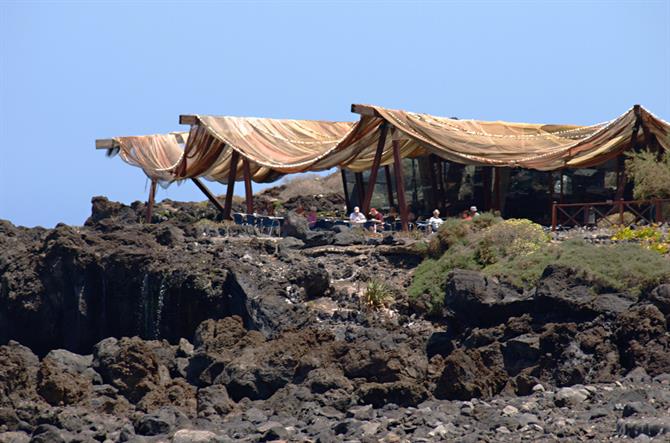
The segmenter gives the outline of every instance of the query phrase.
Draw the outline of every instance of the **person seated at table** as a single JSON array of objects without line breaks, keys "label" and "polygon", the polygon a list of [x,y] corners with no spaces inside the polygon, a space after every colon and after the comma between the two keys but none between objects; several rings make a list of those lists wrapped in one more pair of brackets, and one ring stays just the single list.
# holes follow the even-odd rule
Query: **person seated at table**
[{"label": "person seated at table", "polygon": [[312,229],[316,226],[317,220],[317,211],[316,207],[312,206],[307,214],[307,218],[308,224],[310,229]]},{"label": "person seated at table", "polygon": [[436,232],[442,224],[443,220],[439,217],[441,212],[437,209],[435,209],[432,214],[432,217],[428,219],[428,224],[433,232]]},{"label": "person seated at table", "polygon": [[391,207],[387,216],[388,221],[391,222],[395,222],[398,217],[398,213],[395,207]]},{"label": "person seated at table", "polygon": [[373,223],[371,227],[371,231],[375,233],[376,233],[378,229],[383,230],[383,226],[384,218],[382,213],[376,210],[376,208],[371,208],[370,213],[371,220]]},{"label": "person seated at table", "polygon": [[297,208],[295,209],[295,213],[297,213],[299,215],[304,216],[305,214],[305,210],[302,204],[299,204]]},{"label": "person seated at table", "polygon": [[472,216],[471,216],[469,211],[468,210],[464,210],[461,215],[461,220],[470,221],[472,220]]},{"label": "person seated at table", "polygon": [[364,225],[367,220],[364,214],[360,212],[360,207],[356,206],[351,214],[349,218],[352,225]]}]

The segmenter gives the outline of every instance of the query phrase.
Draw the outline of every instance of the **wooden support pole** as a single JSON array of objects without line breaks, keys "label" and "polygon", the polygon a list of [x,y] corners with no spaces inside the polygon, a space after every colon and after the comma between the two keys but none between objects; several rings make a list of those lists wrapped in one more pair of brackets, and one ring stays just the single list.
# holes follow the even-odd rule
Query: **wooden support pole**
[{"label": "wooden support pole", "polygon": [[252,189],[251,178],[250,167],[248,159],[244,158],[243,161],[243,168],[245,187],[246,206],[246,210],[247,214],[253,214],[254,212],[253,193]]},{"label": "wooden support pole", "polygon": [[394,167],[394,171],[396,180],[396,184],[399,207],[403,231],[408,231],[408,209],[406,204],[402,162],[400,155],[399,140],[393,140],[392,143],[393,147]]},{"label": "wooden support pole", "polygon": [[364,190],[364,186],[363,173],[358,171],[355,175],[357,199],[357,206],[361,206],[363,202],[364,198],[365,191]]},{"label": "wooden support pole", "polygon": [[394,205],[393,189],[392,178],[391,174],[390,167],[389,165],[385,165],[385,173],[387,189],[387,195],[389,207],[389,209],[393,207]]},{"label": "wooden support pole", "polygon": [[492,179],[493,167],[484,167],[482,171],[483,197],[484,211],[490,211],[492,204]]},{"label": "wooden support pole", "polygon": [[429,194],[428,204],[432,207],[428,209],[432,212],[438,206],[437,201],[437,196],[439,192],[438,188],[438,184],[437,177],[435,169],[436,163],[435,158],[436,156],[432,154],[428,155],[429,173],[429,178],[431,189],[430,196]]},{"label": "wooden support pole", "polygon": [[226,193],[223,215],[224,220],[230,219],[230,217],[232,206],[232,200],[234,191],[234,187],[237,173],[237,169],[239,157],[239,152],[234,150],[233,149],[230,162],[228,179]]},{"label": "wooden support pole", "polygon": [[500,211],[501,209],[501,196],[500,183],[501,185],[500,169],[494,166],[493,171],[493,201],[494,209]]},{"label": "wooden support pole", "polygon": [[352,208],[349,194],[346,176],[346,171],[343,169],[341,169],[342,182],[344,195],[347,214],[347,215],[352,212],[353,208]]},{"label": "wooden support pole", "polygon": [[148,223],[152,223],[153,209],[155,202],[156,187],[157,183],[156,179],[152,179],[151,182],[148,200],[146,209],[145,222]]},{"label": "wooden support pole", "polygon": [[190,178],[201,191],[218,210],[223,213],[224,212],[224,208],[218,200],[204,184],[197,178]]},{"label": "wooden support pole", "polygon": [[557,202],[553,200],[552,205],[551,220],[552,228],[552,232],[555,232],[557,227]]},{"label": "wooden support pole", "polygon": [[371,200],[373,196],[376,185],[378,171],[384,147],[386,142],[386,138],[388,130],[388,126],[386,122],[383,122],[380,128],[380,133],[377,148],[370,173],[367,190],[364,197],[361,210],[364,214],[368,214],[370,209]]}]

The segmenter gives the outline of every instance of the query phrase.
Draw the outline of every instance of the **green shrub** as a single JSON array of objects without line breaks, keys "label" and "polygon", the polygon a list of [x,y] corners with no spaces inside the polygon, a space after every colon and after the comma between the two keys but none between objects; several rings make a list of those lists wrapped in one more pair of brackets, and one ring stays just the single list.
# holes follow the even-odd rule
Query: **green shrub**
[{"label": "green shrub", "polygon": [[593,288],[596,292],[609,291],[620,291],[638,295],[645,290],[670,280],[670,261],[656,253],[634,244],[595,245],[577,240],[572,240],[542,248],[530,254],[507,259],[485,268],[484,273],[498,278],[519,288],[526,289],[536,285],[547,265],[556,264],[568,267],[574,270],[576,274],[592,282]]},{"label": "green shrub", "polygon": [[468,237],[472,234],[488,228],[493,225],[503,220],[491,213],[483,213],[472,220],[465,220],[457,218],[447,218],[435,234],[431,239],[428,248],[429,254],[434,258],[438,258],[447,250],[456,244],[467,242]]},{"label": "green shrub", "polygon": [[[416,268],[408,292],[411,299],[429,295],[432,312],[439,310],[443,304],[447,274],[454,269],[480,270],[486,274],[520,289],[529,289],[536,285],[546,267],[551,264],[566,266],[592,283],[593,291],[621,291],[636,295],[662,282],[670,282],[670,260],[635,243],[618,243],[610,245],[596,245],[579,240],[571,240],[555,244],[550,243],[541,226],[526,220],[510,220],[493,224],[479,232],[472,230],[472,223],[459,221],[450,224],[443,232],[443,238],[448,240],[449,248],[438,258],[428,257]],[[649,228],[636,235],[654,239],[658,236]]]},{"label": "green shrub", "polygon": [[478,262],[484,266],[493,264],[504,258],[512,258],[529,254],[541,248],[544,244],[548,243],[550,239],[541,226],[525,219],[510,219],[490,226],[482,231],[475,244],[475,256]]},{"label": "green shrub", "polygon": [[626,172],[634,184],[633,194],[635,199],[666,198],[670,198],[670,155],[666,152],[659,158],[657,153],[646,150],[636,153],[628,154],[626,162]]},{"label": "green shrub", "polygon": [[363,294],[363,300],[366,306],[370,308],[377,309],[387,306],[393,298],[390,288],[384,281],[374,279],[369,281]]}]

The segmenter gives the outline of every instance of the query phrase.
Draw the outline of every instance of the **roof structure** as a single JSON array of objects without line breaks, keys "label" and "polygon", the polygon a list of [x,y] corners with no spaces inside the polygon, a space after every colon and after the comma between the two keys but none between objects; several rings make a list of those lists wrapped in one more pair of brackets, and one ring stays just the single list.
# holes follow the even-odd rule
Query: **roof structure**
[{"label": "roof structure", "polygon": [[[141,167],[149,177],[168,182],[199,177],[226,183],[231,173],[231,160],[235,152],[248,166],[252,181],[269,183],[286,174],[323,170],[338,167],[358,172],[371,169],[377,156],[381,165],[393,163],[393,140],[398,144],[401,158],[433,154],[452,162],[481,166],[518,167],[548,171],[557,169],[587,167],[602,163],[617,156],[631,145],[633,138],[658,144],[661,149],[670,150],[670,125],[640,106],[635,106],[613,120],[589,126],[496,122],[455,119],[365,105],[352,105],[352,110],[361,115],[358,122],[337,122],[195,115],[181,116],[180,123],[191,125],[191,131],[158,135],[114,138],[112,146],[107,140],[98,147],[119,148],[122,159],[132,165]],[[242,180],[243,162],[236,162],[235,180]]]},{"label": "roof structure", "polygon": [[[617,157],[625,150],[642,144],[659,149],[670,150],[670,124],[637,105],[611,121],[588,126],[517,123],[497,121],[462,120],[366,105],[352,105],[352,111],[361,115],[357,122],[339,122],[197,115],[180,115],[180,123],[191,125],[190,132],[116,138],[96,141],[96,147],[119,152],[123,160],[142,169],[152,180],[147,215],[150,221],[156,183],[191,179],[223,214],[225,220],[230,217],[235,182],[244,179],[247,211],[253,213],[253,196],[251,182],[271,182],[286,174],[325,170],[336,167],[358,173],[370,169],[369,183],[375,183],[379,168],[393,163],[403,229],[407,230],[408,213],[405,196],[401,160],[431,154],[455,163],[502,168],[517,167],[547,171],[595,166]],[[199,181],[200,177],[228,184],[224,205]],[[367,212],[375,186],[368,186],[360,206]],[[357,174],[360,184],[362,189],[362,174]]]}]

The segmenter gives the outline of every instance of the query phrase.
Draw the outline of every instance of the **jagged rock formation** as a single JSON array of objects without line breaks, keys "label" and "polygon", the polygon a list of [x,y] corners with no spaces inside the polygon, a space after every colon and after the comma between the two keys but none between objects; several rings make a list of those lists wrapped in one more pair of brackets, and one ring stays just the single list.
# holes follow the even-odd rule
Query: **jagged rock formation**
[{"label": "jagged rock formation", "polygon": [[[308,237],[275,239],[253,237],[242,227],[190,221],[203,211],[202,205],[181,206],[182,215],[154,225],[139,224],[143,205],[124,206],[98,198],[86,226],[26,229],[0,221],[0,393],[0,441],[141,441],[158,436],[180,442],[297,440],[426,441],[482,439],[491,441],[600,439],[615,435],[659,434],[670,429],[664,412],[670,405],[670,335],[668,331],[670,284],[661,285],[635,297],[625,293],[595,293],[588,280],[560,267],[548,267],[536,288],[522,294],[474,271],[453,271],[448,277],[444,312],[437,318],[423,316],[420,302],[406,300],[405,289],[420,258],[391,238],[382,246],[350,245],[359,238],[342,230],[342,246],[317,247]],[[371,276],[387,281],[395,297],[390,310],[368,310],[359,298]],[[171,201],[156,212],[173,210]]]}]

